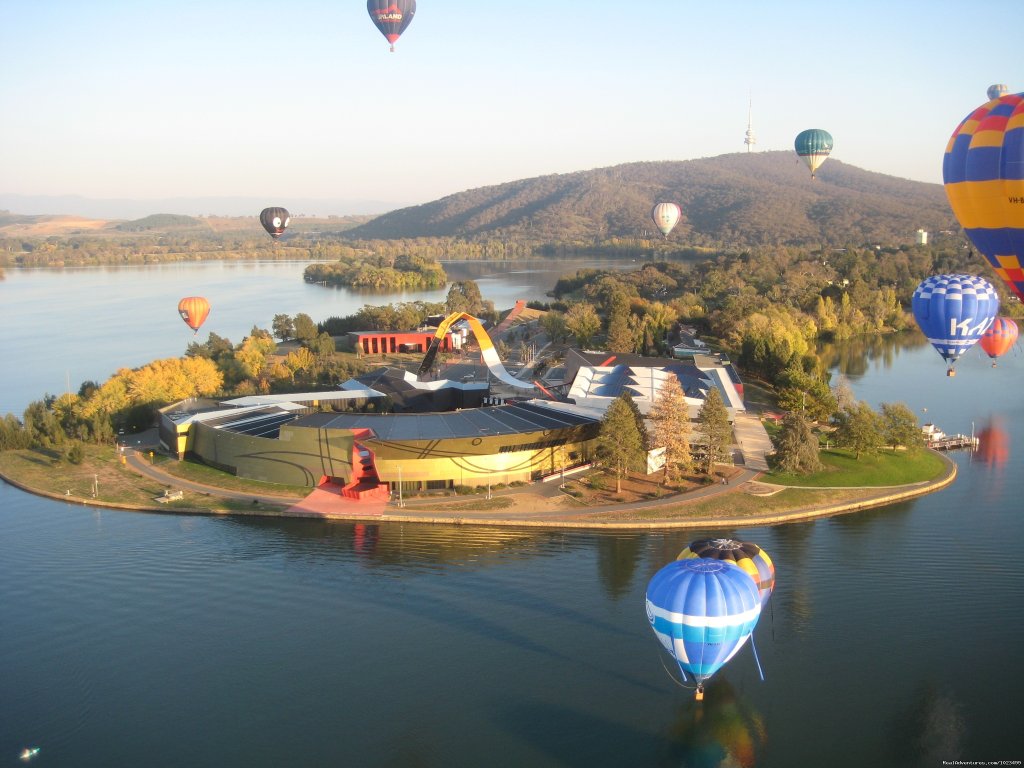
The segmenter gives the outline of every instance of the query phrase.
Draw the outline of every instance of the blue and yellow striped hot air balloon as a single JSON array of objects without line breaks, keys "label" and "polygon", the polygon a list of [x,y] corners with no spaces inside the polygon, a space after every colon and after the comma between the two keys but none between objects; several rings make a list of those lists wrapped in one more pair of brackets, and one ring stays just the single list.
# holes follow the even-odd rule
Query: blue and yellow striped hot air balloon
[{"label": "blue and yellow striped hot air balloon", "polygon": [[951,136],[944,158],[943,173],[945,188],[952,210],[972,243],[986,258],[1014,294],[1024,301],[1024,169],[1024,93],[1004,95],[981,106],[965,118]]},{"label": "blue and yellow striped hot air balloon", "polygon": [[993,322],[999,310],[999,298],[993,286],[982,277],[958,274],[945,274],[928,277],[918,285],[912,296],[912,312],[921,330],[939,353],[949,364],[947,375],[954,376],[953,364],[968,350],[977,343]]},{"label": "blue and yellow striped hot air balloon", "polygon": [[807,129],[798,134],[794,144],[797,154],[809,167],[813,179],[817,170],[833,150],[833,137],[826,131],[822,129]]},{"label": "blue and yellow striped hot air balloon", "polygon": [[688,673],[696,682],[698,699],[702,699],[704,682],[728,662],[749,638],[760,616],[761,604],[756,585],[746,572],[732,564],[718,560],[695,558],[670,562],[655,574],[648,584],[646,596],[646,612],[653,631],[662,645],[676,661],[685,680]]}]

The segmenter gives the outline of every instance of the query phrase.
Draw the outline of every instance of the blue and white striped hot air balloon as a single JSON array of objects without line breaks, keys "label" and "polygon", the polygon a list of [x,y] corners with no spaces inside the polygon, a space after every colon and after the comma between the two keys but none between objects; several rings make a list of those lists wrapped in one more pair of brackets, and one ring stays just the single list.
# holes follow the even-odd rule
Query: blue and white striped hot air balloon
[{"label": "blue and white striped hot air balloon", "polygon": [[920,283],[912,297],[912,310],[916,321],[928,340],[949,364],[948,376],[955,375],[953,365],[967,351],[978,342],[991,325],[998,313],[1000,302],[994,287],[984,278],[961,274],[945,274],[928,277]]},{"label": "blue and white striped hot air balloon", "polygon": [[688,674],[697,683],[697,699],[702,699],[704,682],[728,662],[749,638],[760,616],[761,606],[757,586],[745,571],[733,564],[719,560],[695,558],[670,562],[653,576],[647,587],[646,610],[652,629],[662,645],[676,661],[685,680]]}]

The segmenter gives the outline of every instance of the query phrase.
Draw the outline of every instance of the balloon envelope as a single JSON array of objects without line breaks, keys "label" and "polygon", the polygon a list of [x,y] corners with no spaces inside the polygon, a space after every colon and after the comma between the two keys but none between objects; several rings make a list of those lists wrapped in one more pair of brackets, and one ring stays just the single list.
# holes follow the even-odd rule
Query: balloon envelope
[{"label": "balloon envelope", "polygon": [[1006,353],[1012,348],[1018,337],[1018,326],[1011,318],[997,317],[989,328],[980,339],[979,344],[989,357],[994,359]]},{"label": "balloon envelope", "polygon": [[393,52],[395,43],[412,21],[416,10],[416,0],[367,0],[367,10],[373,22],[391,45],[391,51]]},{"label": "balloon envelope", "polygon": [[716,559],[735,564],[750,576],[757,587],[762,608],[770,598],[775,582],[775,568],[768,554],[755,543],[720,538],[716,539],[705,539],[692,542],[678,554],[677,560],[700,558]]},{"label": "balloon envelope", "polygon": [[670,562],[656,573],[649,582],[646,594],[646,612],[653,631],[663,646],[673,656],[683,674],[689,673],[700,685],[729,661],[750,636],[760,615],[761,605],[756,586],[751,578],[740,568],[719,560],[696,558]]},{"label": "balloon envelope", "polygon": [[803,160],[810,170],[813,178],[817,170],[829,155],[833,148],[833,138],[828,132],[822,129],[806,129],[796,136],[794,145],[797,153]]},{"label": "balloon envelope", "polygon": [[681,216],[681,209],[676,203],[666,202],[659,202],[653,207],[651,215],[654,222],[663,235],[667,237],[670,232],[678,222]]},{"label": "balloon envelope", "polygon": [[194,296],[183,298],[179,301],[178,308],[179,315],[186,324],[195,331],[204,323],[210,312],[210,303],[203,297]]},{"label": "balloon envelope", "polygon": [[943,178],[948,199],[956,217],[968,237],[1017,297],[1024,300],[1024,94],[1006,94],[981,106],[965,118],[950,137],[943,163]]},{"label": "balloon envelope", "polygon": [[267,232],[275,239],[280,237],[288,226],[290,222],[290,216],[287,210],[281,207],[268,207],[263,210],[260,215],[260,219],[261,223]]},{"label": "balloon envelope", "polygon": [[998,99],[1009,92],[1008,86],[1004,84],[992,84],[987,90],[987,95],[989,100]]},{"label": "balloon envelope", "polygon": [[921,330],[943,358],[953,363],[977,342],[988,329],[998,312],[999,300],[994,288],[986,279],[970,275],[955,274],[931,276],[920,283],[912,297],[912,311]]}]

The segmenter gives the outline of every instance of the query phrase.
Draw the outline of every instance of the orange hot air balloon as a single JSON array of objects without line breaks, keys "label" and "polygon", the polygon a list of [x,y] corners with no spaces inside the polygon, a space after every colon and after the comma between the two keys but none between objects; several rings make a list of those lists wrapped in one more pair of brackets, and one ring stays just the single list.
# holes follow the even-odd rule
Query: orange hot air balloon
[{"label": "orange hot air balloon", "polygon": [[981,347],[993,361],[992,366],[996,367],[995,359],[1007,352],[1012,348],[1018,337],[1018,325],[1011,319],[998,316],[978,342]]},{"label": "orange hot air balloon", "polygon": [[208,316],[210,311],[210,303],[203,297],[194,296],[181,299],[178,305],[178,312],[184,322],[196,333]]}]

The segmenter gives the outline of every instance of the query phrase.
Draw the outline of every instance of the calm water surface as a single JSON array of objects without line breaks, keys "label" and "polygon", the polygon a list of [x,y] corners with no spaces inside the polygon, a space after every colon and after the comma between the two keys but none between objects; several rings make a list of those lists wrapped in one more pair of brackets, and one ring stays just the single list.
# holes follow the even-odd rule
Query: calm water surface
[{"label": "calm water surface", "polygon": [[[764,528],[635,534],[201,518],[91,510],[43,500],[0,484],[0,765],[18,765],[17,753],[28,744],[43,747],[35,764],[57,766],[915,766],[941,766],[943,760],[1021,760],[1024,665],[1020,656],[1024,571],[1016,554],[1024,545],[1024,474],[1021,469],[1024,404],[1008,395],[1024,373],[1020,357],[1012,356],[993,369],[978,356],[963,360],[953,380],[929,346],[894,346],[846,352],[837,358],[859,396],[874,403],[902,400],[949,432],[977,430],[984,440],[981,452],[956,454],[961,475],[949,489],[910,503],[811,523]],[[713,679],[702,707],[670,679],[643,610],[645,582],[692,538],[708,534],[742,536],[765,546],[778,566],[778,587],[754,635],[766,679],[761,681],[748,647]],[[4,367],[3,390],[17,402],[38,396],[14,370]],[[281,289],[256,299],[269,319],[276,311],[318,313],[300,303],[278,309]],[[150,277],[139,272],[125,290],[143,290]]]}]

